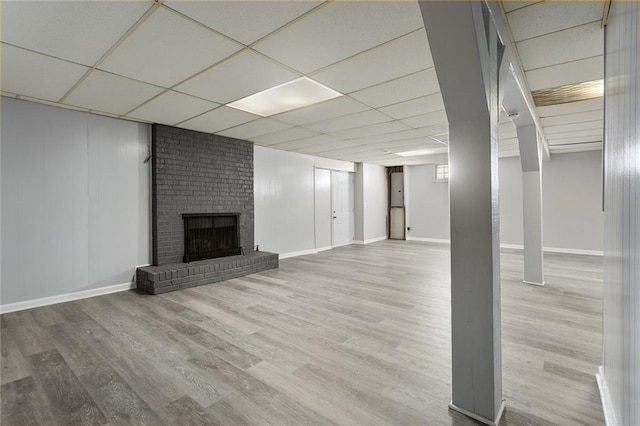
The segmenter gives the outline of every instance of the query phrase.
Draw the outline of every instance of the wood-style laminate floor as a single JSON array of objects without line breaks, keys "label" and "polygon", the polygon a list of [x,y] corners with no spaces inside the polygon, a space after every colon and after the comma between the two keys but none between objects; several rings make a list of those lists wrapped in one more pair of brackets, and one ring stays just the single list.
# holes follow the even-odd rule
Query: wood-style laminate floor
[{"label": "wood-style laminate floor", "polygon": [[[296,425],[319,424],[364,425],[463,425],[476,423],[446,409],[450,398],[450,305],[448,245],[386,240],[365,246],[348,246],[308,256],[282,260],[279,269],[221,283],[152,297],[131,291],[2,315],[1,424],[213,424]],[[522,284],[522,253],[514,251],[502,253],[503,388],[507,403],[503,425],[596,425],[604,422],[594,374],[601,360],[601,315],[602,259],[597,257],[549,254],[545,257],[547,286],[537,287]]]}]

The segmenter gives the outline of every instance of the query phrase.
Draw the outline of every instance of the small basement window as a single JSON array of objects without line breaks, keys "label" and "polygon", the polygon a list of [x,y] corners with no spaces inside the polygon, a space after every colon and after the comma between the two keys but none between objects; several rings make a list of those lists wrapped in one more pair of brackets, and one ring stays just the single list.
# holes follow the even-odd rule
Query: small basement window
[{"label": "small basement window", "polygon": [[449,168],[448,164],[437,164],[435,165],[434,174],[434,181],[437,182],[448,182],[449,180]]}]

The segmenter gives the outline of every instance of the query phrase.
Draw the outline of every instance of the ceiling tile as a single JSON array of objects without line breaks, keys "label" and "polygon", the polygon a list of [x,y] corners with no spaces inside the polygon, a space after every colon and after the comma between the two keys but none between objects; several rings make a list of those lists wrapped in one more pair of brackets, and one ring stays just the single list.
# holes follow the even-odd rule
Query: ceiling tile
[{"label": "ceiling tile", "polygon": [[131,117],[151,122],[170,125],[174,125],[197,115],[201,114],[218,106],[218,104],[172,91],[168,91],[140,107],[127,115]]},{"label": "ceiling tile", "polygon": [[[210,2],[196,1],[168,1],[166,5],[217,31],[246,45],[250,44],[272,32],[322,3],[322,1],[306,1],[214,1]],[[246,25],[238,25],[239,22],[249,23]]]},{"label": "ceiling tile", "polygon": [[537,107],[537,111],[540,117],[546,117],[550,116],[574,113],[597,110],[602,110],[604,106],[603,96],[599,98],[582,101],[561,104],[542,107]]},{"label": "ceiling tile", "polygon": [[298,152],[304,153],[312,155],[321,153],[329,151],[335,149],[341,149],[353,147],[357,145],[347,141],[341,140],[341,141],[322,143],[324,144],[318,144],[302,148],[295,150]]},{"label": "ceiling tile", "polygon": [[548,141],[550,146],[567,145],[572,144],[592,142],[602,142],[602,135],[593,135],[591,136],[583,136],[564,138],[555,139],[551,139]]},{"label": "ceiling tile", "polygon": [[364,137],[356,138],[350,138],[349,140],[355,143],[360,144],[373,144],[386,142],[391,141],[396,141],[405,139],[416,138],[423,138],[424,134],[416,130],[411,129],[405,131],[389,133],[368,136]]},{"label": "ceiling tile", "polygon": [[299,75],[287,70],[262,55],[249,50],[245,50],[199,75],[176,87],[176,90],[224,104],[237,100],[288,81],[296,79]]},{"label": "ceiling tile", "polygon": [[375,135],[379,135],[410,130],[409,126],[396,121],[381,123],[350,129],[342,130],[330,133],[332,135],[344,139],[361,138]]},{"label": "ceiling tile", "polygon": [[372,107],[377,108],[406,101],[439,92],[439,86],[434,68],[406,76],[389,82],[352,93],[350,96]]},{"label": "ceiling tile", "polygon": [[508,21],[510,26],[513,37],[516,42],[549,33],[600,20],[602,16],[603,6],[603,2],[599,1],[591,2],[541,2],[527,7],[521,8],[507,14]]},{"label": "ceiling tile", "polygon": [[413,128],[421,128],[435,125],[439,125],[447,123],[447,117],[445,111],[441,110],[405,119],[402,120],[402,122]]},{"label": "ceiling tile", "polygon": [[423,127],[416,129],[425,134],[430,136],[434,136],[440,134],[449,132],[448,131],[448,123],[442,123],[444,124],[439,124]]},{"label": "ceiling tile", "polygon": [[363,111],[368,109],[368,107],[348,97],[341,97],[307,107],[284,113],[272,116],[280,121],[286,122],[291,124],[300,125],[326,120]]},{"label": "ceiling tile", "polygon": [[165,87],[169,87],[189,77],[241,49],[241,45],[219,35],[175,13],[159,8],[117,48],[105,60],[99,68],[118,74]]},{"label": "ceiling tile", "polygon": [[422,17],[417,2],[333,2],[322,7],[291,25],[255,45],[255,49],[303,73],[308,73],[423,27]]},{"label": "ceiling tile", "polygon": [[555,134],[578,131],[587,130],[599,130],[601,133],[603,130],[603,120],[596,120],[592,121],[588,121],[584,122],[561,125],[552,126],[548,126],[544,127],[544,133],[549,136]]},{"label": "ceiling tile", "polygon": [[502,4],[504,9],[506,13],[516,10],[539,2],[543,0],[538,0],[536,1],[503,1]]},{"label": "ceiling tile", "polygon": [[312,75],[312,78],[342,93],[348,93],[378,84],[434,66],[424,28],[412,33],[333,65],[326,69]]},{"label": "ceiling tile", "polygon": [[124,114],[142,103],[159,94],[163,89],[161,88],[97,70],[93,70],[89,75],[80,85],[73,90],[69,96],[65,99],[64,103],[91,109],[120,115]]},{"label": "ceiling tile", "polygon": [[372,110],[362,112],[340,117],[307,125],[306,127],[310,129],[325,133],[365,126],[367,125],[381,123],[391,121],[391,119],[378,111]]},{"label": "ceiling tile", "polygon": [[340,139],[329,135],[321,134],[305,138],[290,141],[277,144],[272,146],[272,147],[280,149],[293,150],[325,143],[333,143],[341,141]]},{"label": "ceiling tile", "polygon": [[596,120],[603,120],[603,110],[597,110],[595,111],[590,111],[578,113],[561,115],[557,116],[541,118],[541,122],[544,127],[550,126],[570,124],[572,123],[589,122]]},{"label": "ceiling tile", "polygon": [[387,115],[397,119],[401,119],[415,116],[426,113],[440,110],[444,110],[444,105],[441,93],[438,92],[430,95],[380,108],[379,110]]},{"label": "ceiling tile", "polygon": [[546,137],[548,141],[552,141],[560,139],[584,137],[588,137],[595,138],[594,140],[602,140],[603,134],[603,128],[601,127],[596,129],[576,130],[571,131],[567,132],[557,133],[549,133],[545,131]]},{"label": "ceiling tile", "polygon": [[224,106],[220,106],[214,110],[189,120],[179,123],[179,127],[209,133],[215,133],[219,131],[228,129],[232,127],[259,119],[261,117],[232,108]]},{"label": "ceiling tile", "polygon": [[89,68],[10,46],[3,43],[1,51],[1,62],[2,66],[1,85],[3,89],[9,92],[33,97],[51,101],[57,101],[87,72]]},{"label": "ceiling tile", "polygon": [[367,146],[356,145],[352,147],[346,147],[334,149],[328,151],[324,151],[324,154],[330,156],[335,156],[336,159],[338,156],[355,154],[357,153],[370,152],[372,148]]},{"label": "ceiling tile", "polygon": [[262,118],[257,120],[228,129],[218,133],[219,135],[247,140],[257,136],[275,132],[291,127],[290,125],[266,118]]},{"label": "ceiling tile", "polygon": [[308,137],[312,136],[317,135],[317,132],[301,127],[293,127],[288,129],[273,133],[255,137],[250,139],[254,142],[260,145],[266,146],[270,145]]},{"label": "ceiling tile", "polygon": [[441,146],[443,145],[424,135],[416,138],[405,139],[380,143],[371,144],[372,148],[385,149],[390,149],[398,147],[407,146],[412,146],[423,145],[427,144],[436,143]]},{"label": "ceiling tile", "polygon": [[597,56],[599,57],[589,58],[525,72],[531,90],[537,90],[555,87],[594,80],[602,79],[604,75],[603,69],[604,65],[603,56]]},{"label": "ceiling tile", "polygon": [[148,1],[125,2],[101,1],[4,1],[2,5],[2,41],[67,60],[91,66],[107,52],[138,20],[154,2]]},{"label": "ceiling tile", "polygon": [[603,55],[604,51],[604,31],[601,27],[600,21],[526,40],[517,44],[518,52],[525,70],[540,68],[586,58]]}]

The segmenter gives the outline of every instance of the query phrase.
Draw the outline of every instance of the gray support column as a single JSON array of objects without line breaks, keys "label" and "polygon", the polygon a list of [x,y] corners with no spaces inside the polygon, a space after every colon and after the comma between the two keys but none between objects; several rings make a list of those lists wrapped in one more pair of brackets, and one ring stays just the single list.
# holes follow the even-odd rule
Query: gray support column
[{"label": "gray support column", "polygon": [[524,284],[544,285],[543,251],[542,216],[542,189],[540,159],[540,152],[536,127],[532,125],[517,127],[517,135],[519,143],[521,163],[523,174],[523,234],[524,256]]},{"label": "gray support column", "polygon": [[452,400],[450,407],[486,424],[493,425],[498,423],[503,410],[501,370],[501,357],[500,298],[497,129],[498,101],[497,73],[499,62],[498,42],[492,19],[484,4],[469,1],[439,2],[423,1],[420,6],[449,122],[449,138],[451,242],[452,376]]}]

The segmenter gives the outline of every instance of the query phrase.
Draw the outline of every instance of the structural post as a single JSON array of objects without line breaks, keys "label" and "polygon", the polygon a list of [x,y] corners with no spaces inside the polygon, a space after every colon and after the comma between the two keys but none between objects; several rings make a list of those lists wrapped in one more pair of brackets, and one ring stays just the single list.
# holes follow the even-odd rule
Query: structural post
[{"label": "structural post", "polygon": [[542,198],[541,161],[536,126],[532,124],[525,126],[517,126],[517,135],[519,143],[521,163],[523,174],[523,180],[522,184],[523,194],[523,234],[524,256],[524,284],[544,285],[542,217]]},{"label": "structural post", "polygon": [[495,30],[493,19],[484,3],[468,1],[444,2],[423,1],[420,6],[449,122],[449,139],[451,242],[452,381],[452,401],[449,407],[488,425],[498,424],[503,411],[501,365],[500,277],[497,130],[498,102],[498,70],[502,49]]}]

